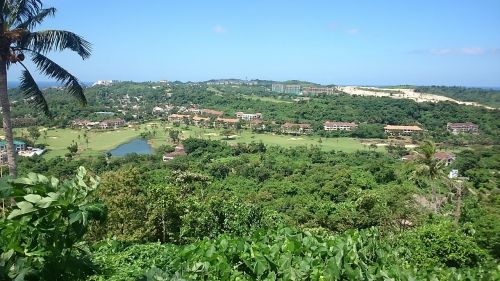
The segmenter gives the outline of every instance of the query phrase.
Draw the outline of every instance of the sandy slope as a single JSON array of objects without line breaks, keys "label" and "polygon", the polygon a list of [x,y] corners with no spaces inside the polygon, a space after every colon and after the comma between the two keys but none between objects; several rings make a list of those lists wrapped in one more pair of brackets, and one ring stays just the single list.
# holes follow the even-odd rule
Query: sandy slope
[{"label": "sandy slope", "polygon": [[495,109],[495,108],[479,104],[475,102],[465,102],[442,96],[431,94],[422,93],[418,93],[413,89],[403,89],[393,88],[389,89],[385,88],[368,87],[354,86],[339,86],[339,90],[351,95],[370,96],[383,97],[387,97],[397,99],[409,99],[413,100],[417,102],[434,102],[447,101],[466,105],[479,106],[490,109]]}]

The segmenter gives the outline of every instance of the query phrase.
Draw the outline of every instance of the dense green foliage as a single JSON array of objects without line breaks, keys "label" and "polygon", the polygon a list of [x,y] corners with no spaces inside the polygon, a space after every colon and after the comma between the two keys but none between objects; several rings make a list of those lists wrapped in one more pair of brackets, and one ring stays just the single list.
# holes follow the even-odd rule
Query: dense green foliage
[{"label": "dense green foliage", "polygon": [[[294,102],[291,96],[274,94],[262,86],[220,86],[123,82],[106,87],[99,86],[88,88],[89,108],[78,108],[55,89],[47,89],[47,100],[57,114],[53,120],[28,112],[25,102],[21,98],[13,105],[15,117],[37,117],[41,126],[67,126],[76,118],[99,120],[111,118],[108,112],[118,114],[125,110],[123,118],[139,122],[166,117],[151,113],[155,105],[174,105],[173,112],[192,105],[224,111],[227,117],[233,117],[236,111],[262,112],[268,128],[278,127],[284,122],[309,122],[321,138],[349,135],[361,138],[384,138],[383,124],[420,124],[429,131],[413,140],[416,144],[422,137],[432,137],[439,145],[484,144],[460,148],[451,167],[435,158],[436,146],[431,140],[421,141],[413,161],[401,161],[401,156],[409,153],[403,146],[393,145],[387,147],[387,153],[373,150],[353,152],[323,151],[317,146],[287,148],[256,143],[229,145],[225,142],[194,138],[182,139],[182,126],[178,126],[165,136],[170,142],[152,155],[131,154],[118,158],[108,154],[87,158],[74,154],[74,147],[68,147],[68,156],[49,159],[40,156],[19,159],[19,174],[26,175],[32,172],[67,180],[63,185],[39,175],[15,182],[1,190],[8,203],[0,224],[2,239],[0,267],[2,278],[58,280],[344,280],[499,280],[500,227],[499,178],[499,111],[446,103],[418,103],[408,100],[337,95],[312,97],[309,101]],[[454,136],[445,131],[446,123],[469,121],[479,124],[481,134]],[[321,128],[324,120],[360,122],[359,128],[352,132],[325,133]],[[162,162],[163,153],[172,151],[181,141],[187,154]],[[80,165],[99,176],[100,185],[90,185],[82,170],[73,178]],[[464,178],[459,182],[445,177],[451,169],[457,169]],[[33,126],[26,139],[31,142],[40,137]],[[143,134],[145,138],[152,138],[153,130]],[[241,128],[222,132],[227,136]],[[20,95],[13,90],[14,99]]]},{"label": "dense green foliage", "polygon": [[458,87],[436,86],[420,86],[415,88],[416,92],[420,92],[446,96],[455,99],[463,101],[470,101],[498,108],[500,105],[500,90],[474,88]]},{"label": "dense green foliage", "polygon": [[[298,231],[286,228],[277,230],[259,231],[250,236],[238,237],[223,235],[214,240],[204,240],[185,246],[150,244],[122,246],[114,242],[103,243],[97,250],[95,259],[103,268],[103,273],[93,277],[92,280],[136,280],[140,279],[147,280],[494,280],[499,278],[500,271],[491,264],[486,267],[452,269],[435,264],[422,266],[414,264],[412,260],[406,259],[405,253],[421,254],[424,250],[414,246],[403,248],[392,245],[374,229],[359,231],[349,231],[341,235],[332,236],[324,234],[314,234],[308,231]],[[465,244],[455,239],[451,239],[445,244],[437,244],[453,251],[453,243]],[[476,257],[469,249],[461,249],[449,254],[470,254],[471,258]],[[439,259],[439,253],[429,252],[433,259]],[[145,275],[144,267],[153,266]],[[448,232],[444,235],[452,235]]]},{"label": "dense green foliage", "polygon": [[9,215],[0,219],[0,248],[1,252],[0,261],[0,279],[27,280],[66,280],[91,273],[93,268],[85,245],[81,243],[91,220],[103,218],[104,210],[102,205],[93,202],[92,195],[99,183],[97,179],[87,176],[85,169],[81,168],[74,179],[61,183],[57,179],[31,173],[27,178],[19,178],[1,189],[3,202],[17,202],[2,211]]},{"label": "dense green foliage", "polygon": [[[418,103],[411,100],[373,97],[353,96],[342,94],[311,97],[310,101],[297,103],[292,100],[294,96],[272,93],[265,86],[221,86],[178,84],[167,85],[159,83],[143,83],[123,82],[104,87],[100,86],[92,87],[86,90],[89,105],[84,108],[79,107],[68,98],[59,94],[61,90],[55,89],[46,90],[47,101],[55,113],[55,117],[50,119],[32,112],[26,102],[22,100],[17,90],[13,89],[12,94],[17,101],[13,106],[13,117],[35,117],[39,124],[50,126],[68,126],[72,120],[79,118],[87,118],[91,120],[104,120],[110,116],[99,112],[110,112],[129,121],[139,121],[158,119],[159,115],[151,113],[154,107],[166,104],[188,107],[194,105],[201,107],[224,111],[226,116],[234,118],[234,113],[239,111],[263,113],[264,119],[268,121],[267,131],[285,122],[307,122],[312,124],[315,132],[324,136],[349,135],[365,138],[384,138],[383,124],[421,125],[438,141],[447,141],[453,144],[476,143],[498,143],[500,132],[499,126],[500,112],[479,107],[465,106],[447,102],[431,103]],[[479,125],[481,133],[479,136],[453,136],[445,130],[447,122],[473,122]],[[360,123],[359,129],[351,133],[328,133],[323,131],[323,123],[328,120],[341,121],[352,121]],[[278,123],[273,125],[272,120]]]},{"label": "dense green foliage", "polygon": [[[91,280],[236,280],[274,279],[291,280],[382,280],[390,278],[397,280],[493,280],[498,278],[499,219],[497,177],[494,172],[497,168],[498,148],[465,151],[458,154],[464,156],[453,165],[466,171],[477,170],[489,176],[485,186],[483,178],[471,178],[462,197],[457,197],[445,180],[438,177],[416,176],[419,165],[432,162],[403,163],[397,150],[386,153],[371,151],[348,153],[321,150],[315,147],[286,148],[265,146],[261,143],[230,146],[223,142],[190,138],[183,141],[187,154],[166,162],[161,162],[161,154],[147,156],[131,155],[121,158],[76,158],[65,161],[39,158],[20,161],[20,171],[24,173],[31,170],[70,179],[74,170],[81,164],[100,174],[100,184],[93,196],[108,208],[106,219],[86,225],[74,237],[73,243],[84,240],[93,245],[90,249],[91,259],[86,263],[88,272],[72,270],[56,274],[83,278],[92,271]],[[434,187],[441,204],[437,214],[427,203],[433,201],[432,192]],[[53,276],[43,271],[47,263],[33,266],[44,279]],[[462,211],[455,217],[456,205],[463,201]],[[82,258],[89,257],[82,252],[69,251]],[[62,258],[49,251],[50,257]],[[58,217],[61,222],[68,218]]]}]

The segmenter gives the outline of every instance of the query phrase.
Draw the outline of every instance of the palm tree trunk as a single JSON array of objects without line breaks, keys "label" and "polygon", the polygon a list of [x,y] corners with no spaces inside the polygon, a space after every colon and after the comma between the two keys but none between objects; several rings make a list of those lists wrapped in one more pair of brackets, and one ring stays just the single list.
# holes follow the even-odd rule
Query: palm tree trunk
[{"label": "palm tree trunk", "polygon": [[13,137],[11,121],[10,103],[9,102],[7,87],[7,73],[6,62],[0,57],[0,104],[2,112],[3,124],[3,128],[5,135],[5,139],[7,143],[7,154],[8,158],[9,174],[14,177],[17,175],[17,166],[15,156],[15,151],[13,141]]},{"label": "palm tree trunk", "polygon": [[455,215],[454,213],[455,219],[455,223],[458,224],[460,219],[461,213],[462,196],[463,190],[462,182],[457,182],[456,185],[456,200]]}]

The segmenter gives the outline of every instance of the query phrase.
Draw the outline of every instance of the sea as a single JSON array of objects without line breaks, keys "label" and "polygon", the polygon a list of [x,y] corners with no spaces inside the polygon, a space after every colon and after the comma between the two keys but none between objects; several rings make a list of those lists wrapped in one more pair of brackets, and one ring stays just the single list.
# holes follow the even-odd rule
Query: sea
[{"label": "sea", "polygon": [[[58,82],[54,81],[39,81],[37,83],[40,89],[44,89],[46,88],[53,87],[62,86],[62,84]],[[19,87],[20,82],[18,81],[8,81],[7,85],[9,89]],[[91,86],[92,84],[92,82],[80,82],[84,85],[87,86]]]}]

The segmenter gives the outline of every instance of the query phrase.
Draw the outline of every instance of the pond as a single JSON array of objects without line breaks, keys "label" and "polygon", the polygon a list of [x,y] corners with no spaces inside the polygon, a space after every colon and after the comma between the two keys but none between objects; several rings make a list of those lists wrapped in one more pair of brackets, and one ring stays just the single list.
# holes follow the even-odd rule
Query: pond
[{"label": "pond", "polygon": [[122,144],[110,151],[108,152],[110,152],[112,156],[125,156],[125,155],[130,153],[145,154],[152,154],[152,148],[150,144],[144,139],[135,139],[123,144]]}]

